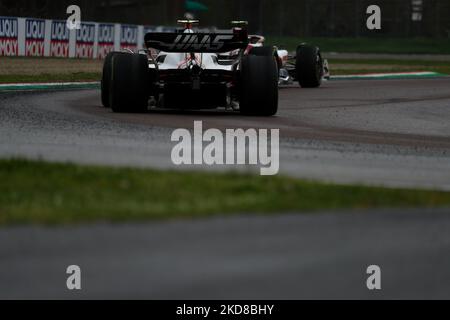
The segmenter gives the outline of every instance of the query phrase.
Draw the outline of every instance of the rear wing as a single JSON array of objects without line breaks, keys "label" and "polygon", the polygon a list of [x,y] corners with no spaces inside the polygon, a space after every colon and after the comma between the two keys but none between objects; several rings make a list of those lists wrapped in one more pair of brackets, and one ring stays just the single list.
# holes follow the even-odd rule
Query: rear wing
[{"label": "rear wing", "polygon": [[226,33],[148,33],[145,37],[145,44],[148,49],[154,49],[166,52],[184,52],[207,53],[220,53],[229,52],[238,49],[243,49],[247,48],[249,42],[246,30],[234,30],[234,32]]}]

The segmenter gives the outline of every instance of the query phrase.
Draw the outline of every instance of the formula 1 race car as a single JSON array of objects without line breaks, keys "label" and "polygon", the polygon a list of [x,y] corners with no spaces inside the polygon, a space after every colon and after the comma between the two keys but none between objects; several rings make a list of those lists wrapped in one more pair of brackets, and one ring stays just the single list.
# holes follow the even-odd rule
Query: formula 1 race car
[{"label": "formula 1 race car", "polygon": [[240,21],[232,22],[233,27],[231,31],[216,33],[195,33],[192,26],[199,21],[191,20],[180,20],[185,29],[171,33],[148,33],[145,37],[146,49],[137,53],[127,52],[112,52],[105,58],[102,81],[102,102],[105,107],[110,107],[115,112],[145,112],[150,107],[184,109],[208,109],[221,107],[240,111],[243,115],[271,116],[276,114],[278,109],[278,87],[280,83],[287,83],[297,80],[302,87],[319,87],[324,75],[324,62],[318,48],[303,44],[299,46],[295,57],[290,57],[286,51],[270,46],[264,46],[264,38],[260,36],[248,36],[246,22]]}]

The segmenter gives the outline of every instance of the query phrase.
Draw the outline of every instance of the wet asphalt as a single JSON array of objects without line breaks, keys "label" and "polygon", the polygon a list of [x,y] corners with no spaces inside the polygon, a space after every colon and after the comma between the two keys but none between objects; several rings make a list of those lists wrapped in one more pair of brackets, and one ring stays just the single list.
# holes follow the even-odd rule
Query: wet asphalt
[{"label": "wet asphalt", "polygon": [[[387,210],[365,212],[330,212],[301,215],[293,213],[272,217],[254,216],[136,225],[102,225],[67,228],[21,227],[0,229],[0,298],[116,298],[221,299],[384,298],[450,298],[450,222],[449,209],[415,209]],[[146,114],[117,115],[100,106],[99,93],[95,90],[0,94],[0,157],[23,157],[56,161],[187,170],[193,168],[176,168],[171,164],[170,155],[173,144],[169,138],[175,128],[192,128],[193,120],[202,120],[205,128],[279,128],[281,133],[280,168],[282,175],[340,183],[357,183],[395,187],[416,187],[449,190],[450,183],[450,78],[422,80],[333,81],[316,90],[301,89],[291,86],[280,90],[280,113],[275,118],[251,118],[224,111],[181,112],[153,110]],[[65,290],[65,268],[70,264],[79,264],[83,271],[83,291],[76,293]],[[365,268],[373,263],[382,268],[382,290],[376,292],[367,290]],[[228,170],[229,167],[195,167],[207,170]],[[244,167],[239,169],[255,171],[259,168]]]}]

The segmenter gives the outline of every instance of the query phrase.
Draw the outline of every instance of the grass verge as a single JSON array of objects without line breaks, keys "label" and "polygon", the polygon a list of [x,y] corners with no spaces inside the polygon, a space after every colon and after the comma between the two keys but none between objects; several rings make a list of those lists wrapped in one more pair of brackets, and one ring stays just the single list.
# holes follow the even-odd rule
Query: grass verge
[{"label": "grass verge", "polygon": [[45,73],[46,74],[26,75],[17,74],[9,75],[0,75],[0,84],[11,83],[37,83],[44,82],[42,83],[53,82],[73,82],[96,81],[100,81],[102,74],[93,72],[92,73],[84,72],[74,72],[76,73],[65,74],[55,73],[51,74]]},{"label": "grass verge", "polygon": [[449,39],[441,38],[442,39],[428,38],[362,38],[303,38],[279,36],[267,36],[268,44],[276,45],[289,50],[295,50],[300,43],[305,42],[319,46],[323,52],[358,53],[402,54],[450,54],[450,43]]},{"label": "grass verge", "polygon": [[217,214],[253,213],[308,212],[323,210],[392,207],[437,207],[450,205],[450,193],[434,191],[391,189],[377,187],[345,186],[305,181],[284,177],[263,177],[252,175],[233,173],[226,174],[164,171],[57,164],[36,161],[18,160],[0,160],[0,225],[43,224],[66,224],[105,221],[114,222],[205,217]]},{"label": "grass verge", "polygon": [[443,61],[433,61],[395,60],[373,59],[361,59],[357,60],[337,59],[329,59],[332,74],[337,75],[349,75],[369,73],[381,73],[404,72],[427,71],[435,72],[443,74],[450,74],[450,66],[449,62]]},{"label": "grass verge", "polygon": [[[101,81],[102,61],[98,60],[82,59],[33,58],[19,57],[3,57],[0,61],[0,84],[11,83],[66,82]],[[331,65],[331,70],[333,75],[352,75],[368,73],[382,73],[397,72],[420,71],[432,71],[444,74],[450,74],[450,64],[446,61],[422,61],[374,59],[347,59],[331,58],[329,61]],[[318,42],[314,39],[310,39],[311,43],[319,43],[320,46],[320,41],[347,41],[340,39],[333,39],[319,38]],[[288,38],[293,43],[299,43],[300,39],[294,39]],[[426,40],[432,42],[438,40]]]},{"label": "grass verge", "polygon": [[93,59],[75,59],[53,58],[21,57],[2,57],[0,60],[0,83],[49,82],[68,82],[91,81],[98,81],[101,79],[102,65],[102,61]]}]

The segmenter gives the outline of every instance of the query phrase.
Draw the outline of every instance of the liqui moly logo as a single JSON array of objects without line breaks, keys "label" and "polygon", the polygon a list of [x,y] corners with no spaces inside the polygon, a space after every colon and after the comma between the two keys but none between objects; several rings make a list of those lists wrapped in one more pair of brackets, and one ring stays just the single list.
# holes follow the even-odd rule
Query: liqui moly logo
[{"label": "liqui moly logo", "polygon": [[15,18],[6,18],[0,17],[0,56],[14,56],[18,55],[18,20]]},{"label": "liqui moly logo", "polygon": [[69,57],[69,44],[70,32],[67,26],[65,21],[52,21],[51,34],[50,55],[53,57]]},{"label": "liqui moly logo", "polygon": [[31,19],[26,19],[25,40],[25,52],[26,56],[44,56],[44,50],[45,28],[45,20]]},{"label": "liqui moly logo", "polygon": [[115,33],[115,26],[112,24],[103,24],[99,25],[99,32],[98,36],[99,36],[98,40],[99,44],[112,44],[114,43]]},{"label": "liqui moly logo", "polygon": [[66,23],[65,21],[54,21],[52,22],[51,33],[51,40],[54,41],[69,41],[70,33],[69,29],[67,28]]},{"label": "liqui moly logo", "polygon": [[103,59],[106,57],[108,53],[114,50],[115,28],[116,27],[112,24],[100,24],[99,26],[98,43],[98,58]]},{"label": "liqui moly logo", "polygon": [[80,28],[77,32],[77,43],[89,43],[93,44],[95,40],[95,24],[86,23],[82,23]]},{"label": "liqui moly logo", "polygon": [[121,29],[121,44],[124,45],[135,45],[137,44],[137,40],[138,30],[137,26],[122,26]]},{"label": "liqui moly logo", "polygon": [[17,38],[18,34],[18,22],[16,18],[6,18],[0,17],[0,38]]},{"label": "liqui moly logo", "polygon": [[121,28],[121,39],[120,44],[121,42],[121,47],[124,49],[136,50],[137,49],[138,41],[138,26],[122,25]]},{"label": "liqui moly logo", "polygon": [[95,24],[91,23],[82,23],[79,30],[77,30],[76,57],[79,58],[93,58],[94,54],[95,30]]},{"label": "liqui moly logo", "polygon": [[45,21],[43,20],[31,19],[27,19],[26,22],[26,39],[29,40],[39,40],[43,41],[45,37]]}]

